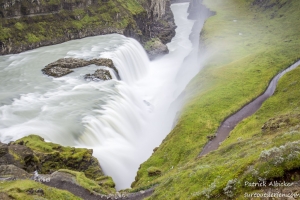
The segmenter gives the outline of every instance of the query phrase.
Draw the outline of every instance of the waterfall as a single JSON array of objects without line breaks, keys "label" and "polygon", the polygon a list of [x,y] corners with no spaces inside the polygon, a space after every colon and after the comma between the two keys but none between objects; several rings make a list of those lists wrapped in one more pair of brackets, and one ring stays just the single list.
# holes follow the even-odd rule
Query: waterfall
[{"label": "waterfall", "polygon": [[82,118],[82,124],[84,125],[85,129],[82,134],[79,138],[79,142],[84,145],[89,146],[104,146],[109,142],[108,146],[111,145],[111,141],[117,140],[121,140],[127,143],[133,144],[134,142],[139,136],[138,134],[142,132],[141,129],[141,124],[145,123],[143,113],[145,113],[147,106],[134,91],[130,90],[130,87],[124,83],[120,83],[116,86],[116,90],[114,94],[109,96],[110,100],[107,104],[101,106],[95,109],[88,115]]},{"label": "waterfall", "polygon": [[[116,34],[98,36],[71,41],[57,45],[44,47],[14,55],[0,56],[0,141],[7,143],[27,135],[34,134],[39,135],[47,141],[75,147],[93,148],[94,156],[98,159],[105,174],[112,177],[116,184],[116,190],[128,188],[133,181],[140,164],[146,160],[171,130],[176,113],[180,107],[175,102],[184,86],[180,85],[182,81],[175,80],[180,69],[188,70],[193,65],[181,65],[191,51],[192,45],[189,38],[194,22],[187,19],[187,12],[188,4],[172,5],[177,25],[176,35],[168,45],[170,53],[156,60],[150,62],[142,46],[135,40]],[[115,78],[108,81],[85,81],[84,75],[95,71],[99,66],[91,66],[74,69],[74,72],[60,78],[54,78],[43,75],[41,69],[48,64],[64,57],[73,57],[85,59],[92,59],[102,57],[112,59],[119,73],[121,80]],[[190,77],[186,75],[181,79]]]},{"label": "waterfall", "polygon": [[131,38],[127,38],[124,44],[115,51],[111,52],[105,52],[101,54],[101,57],[107,58],[111,58],[113,61],[117,69],[118,69],[121,80],[127,83],[131,84],[138,80],[144,76],[146,75],[148,67],[150,62],[148,57],[145,51],[141,45],[135,40]]},{"label": "waterfall", "polygon": [[113,51],[101,53],[101,57],[112,59],[119,73],[121,80],[116,83],[113,88],[114,92],[108,95],[109,100],[103,105],[99,106],[90,113],[82,118],[82,123],[85,129],[78,138],[78,145],[83,147],[94,148],[94,155],[98,158],[105,173],[111,175],[117,184],[117,189],[128,187],[135,175],[135,170],[131,170],[137,168],[140,163],[140,152],[137,147],[140,140],[145,137],[145,129],[149,120],[149,112],[151,105],[146,103],[138,91],[134,88],[138,81],[148,74],[150,62],[146,53],[142,46],[135,40],[131,38],[126,38],[121,46]]}]

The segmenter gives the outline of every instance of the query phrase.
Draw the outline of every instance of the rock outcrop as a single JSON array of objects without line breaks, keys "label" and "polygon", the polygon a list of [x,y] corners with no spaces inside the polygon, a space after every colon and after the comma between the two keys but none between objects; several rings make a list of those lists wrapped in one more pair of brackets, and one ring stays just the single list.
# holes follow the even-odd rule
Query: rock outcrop
[{"label": "rock outcrop", "polygon": [[[170,7],[172,2],[169,0],[145,0],[147,1],[139,0],[143,3],[141,3],[147,12],[147,19],[136,19],[139,27],[142,31],[142,36],[138,40],[144,45],[145,49],[148,54],[150,59],[152,59],[158,55],[162,55],[169,52],[166,44],[171,41],[174,36],[175,36],[175,32],[176,26],[174,22],[174,17]],[[157,41],[155,45],[151,45],[153,41]]]},{"label": "rock outcrop", "polygon": [[168,53],[169,51],[166,45],[162,43],[160,39],[158,38],[153,38],[144,45],[145,47],[146,52],[147,52],[150,59],[151,60],[152,60],[156,57],[160,55],[163,55]]},{"label": "rock outcrop", "polygon": [[43,174],[47,174],[51,173],[60,169],[67,169],[82,172],[89,178],[94,180],[99,179],[104,176],[103,172],[97,159],[92,156],[93,151],[92,149],[88,149],[69,147],[64,147],[60,145],[44,141],[44,139],[38,136],[34,135],[30,135],[8,144],[4,144],[0,143],[0,165],[13,165],[26,171],[29,173],[31,173],[37,170],[38,172]]},{"label": "rock outcrop", "polygon": [[14,143],[8,144],[6,144],[0,143],[0,165],[13,165],[20,168],[25,170],[28,172],[32,172],[39,168],[40,168],[40,164],[37,158],[34,154],[32,150],[26,146],[22,145],[12,144]]},{"label": "rock outcrop", "polygon": [[0,180],[7,180],[24,179],[28,179],[32,177],[29,173],[22,169],[14,165],[0,165]]},{"label": "rock outcrop", "polygon": [[112,79],[112,77],[109,71],[104,69],[100,69],[96,70],[94,74],[87,74],[83,77],[87,80],[91,80],[95,81],[102,80],[108,80]]},{"label": "rock outcrop", "polygon": [[[71,69],[88,66],[91,65],[103,66],[108,67],[112,69],[118,74],[118,71],[114,65],[112,60],[104,58],[88,60],[73,58],[64,58],[56,61],[47,65],[42,71],[44,74],[55,77],[61,77],[68,74],[74,72]],[[87,79],[95,79],[108,80],[112,79],[112,77],[109,71],[103,69],[99,69],[93,74],[88,74],[84,77]]]},{"label": "rock outcrop", "polygon": [[[76,199],[76,197],[88,200],[123,199],[140,200],[147,197],[153,193],[153,188],[132,193],[127,191],[115,192],[115,184],[111,177],[104,176],[98,161],[92,155],[92,150],[72,147],[65,147],[54,143],[46,142],[39,136],[31,135],[5,145],[0,142],[0,199],[16,199],[20,196],[30,199],[39,197],[42,199]],[[32,163],[27,167],[29,158],[34,158]]]}]

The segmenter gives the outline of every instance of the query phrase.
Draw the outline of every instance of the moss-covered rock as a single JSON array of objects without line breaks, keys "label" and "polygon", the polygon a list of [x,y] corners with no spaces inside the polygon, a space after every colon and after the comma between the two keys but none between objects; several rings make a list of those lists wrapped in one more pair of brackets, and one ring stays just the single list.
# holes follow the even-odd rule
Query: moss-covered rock
[{"label": "moss-covered rock", "polygon": [[[88,178],[95,179],[103,176],[103,172],[97,159],[92,156],[93,150],[89,149],[69,147],[64,147],[60,145],[44,141],[44,139],[39,136],[34,135],[30,135],[20,139],[7,146],[11,149],[25,149],[29,152],[27,157],[24,156],[24,152],[14,151],[11,150],[9,155],[14,156],[14,160],[16,160],[20,163],[25,163],[20,167],[22,168],[30,172],[34,171],[36,169],[41,173],[46,174],[51,173],[60,169],[68,169],[76,171],[84,172]],[[30,161],[32,167],[28,170],[27,163]]]},{"label": "moss-covered rock", "polygon": [[114,188],[115,186],[115,184],[111,177],[107,176],[102,176],[104,177],[100,177],[96,179],[97,183],[102,186],[107,187]]},{"label": "moss-covered rock", "polygon": [[[40,192],[33,182],[28,179],[33,179],[38,182],[42,182],[47,185],[68,190],[75,194],[72,189],[64,188],[66,185],[70,187],[75,184],[78,189],[84,191],[88,190],[87,195],[91,194],[96,195],[111,194],[115,193],[115,184],[112,179],[113,178],[104,175],[97,159],[92,156],[93,151],[89,149],[69,147],[65,147],[60,145],[49,142],[45,142],[42,137],[34,135],[30,135],[8,144],[0,144],[0,180],[4,181],[13,180],[25,180],[20,183],[30,185],[23,190],[12,183],[12,185],[6,184],[1,189],[3,198],[12,197],[19,199],[23,195],[27,198],[29,197],[25,195],[34,196],[47,196],[45,189],[49,190],[46,186],[40,187],[45,192]],[[35,171],[36,169],[39,173],[27,173]],[[61,194],[57,191],[57,195]],[[9,188],[6,190],[6,185]],[[9,191],[15,191],[13,193]]]},{"label": "moss-covered rock", "polygon": [[0,165],[6,165],[11,164],[23,169],[29,172],[32,172],[39,168],[40,168],[40,166],[38,158],[36,157],[31,149],[25,146],[12,144],[6,144],[0,143]]},{"label": "moss-covered rock", "polygon": [[[55,182],[68,182],[72,184],[75,184],[84,188],[88,190],[92,193],[94,192],[102,194],[106,194],[115,193],[115,185],[111,178],[112,177],[105,176],[99,177],[95,180],[92,180],[86,177],[84,173],[70,170],[64,170],[62,169],[51,174],[50,178],[52,183]],[[98,180],[101,179],[101,181]]]},{"label": "moss-covered rock", "polygon": [[160,169],[156,167],[150,167],[147,169],[148,175],[149,176],[156,176],[161,175],[162,172],[161,169]]},{"label": "moss-covered rock", "polygon": [[163,44],[159,38],[152,38],[152,39],[146,42],[144,46],[146,51],[148,54],[150,59],[152,59],[159,55],[167,54],[169,51],[166,45]]}]

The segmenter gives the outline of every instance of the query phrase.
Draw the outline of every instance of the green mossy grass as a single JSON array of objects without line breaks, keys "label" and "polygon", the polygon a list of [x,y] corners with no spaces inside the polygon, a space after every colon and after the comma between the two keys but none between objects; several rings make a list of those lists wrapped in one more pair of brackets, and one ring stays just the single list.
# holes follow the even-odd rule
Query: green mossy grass
[{"label": "green mossy grass", "polygon": [[99,163],[96,158],[92,157],[92,150],[83,148],[66,147],[56,144],[49,142],[45,142],[44,139],[39,136],[35,135],[29,135],[18,140],[13,143],[18,144],[24,145],[28,147],[33,151],[39,162],[41,166],[38,173],[48,174],[60,169],[67,169],[80,171],[84,172],[87,177],[95,180],[98,178],[103,176]]},{"label": "green mossy grass", "polygon": [[[40,166],[38,170],[39,174],[46,174],[51,173],[55,171],[63,172],[71,174],[75,177],[77,184],[85,188],[91,192],[96,192],[102,194],[110,194],[116,192],[115,188],[115,184],[110,176],[104,176],[101,170],[99,163],[96,158],[92,157],[92,150],[82,148],[66,147],[56,144],[49,142],[45,142],[44,139],[39,136],[35,135],[30,135],[13,142],[13,145],[24,145],[30,148],[33,152],[36,163]],[[9,152],[14,156],[16,160],[20,160],[21,162],[25,162],[19,155],[14,152]],[[23,192],[13,185],[11,186],[14,187],[15,193],[19,192],[22,193]]]},{"label": "green mossy grass", "polygon": [[[0,192],[5,193],[10,197],[17,200],[24,200],[41,199],[72,200],[79,200],[82,198],[77,197],[71,193],[67,191],[49,187],[40,183],[30,180],[15,180],[17,181],[12,181],[0,182]],[[42,196],[40,192],[42,188],[43,194]]]},{"label": "green mossy grass", "polygon": [[57,171],[62,172],[63,172],[71,174],[75,176],[76,178],[77,183],[84,188],[90,191],[91,192],[96,192],[102,194],[109,194],[114,193],[116,192],[114,188],[115,186],[114,182],[113,182],[111,177],[105,176],[100,177],[95,181],[88,178],[87,178],[83,172],[71,171],[73,170],[71,170],[62,169]]},{"label": "green mossy grass", "polygon": [[[207,136],[214,134],[220,124],[225,118],[239,109],[264,91],[272,77],[293,63],[300,58],[300,27],[299,14],[300,2],[283,0],[277,1],[271,7],[265,4],[252,5],[254,1],[238,0],[217,0],[213,1],[205,0],[204,2],[211,10],[216,11],[216,15],[208,19],[201,34],[201,39],[205,50],[202,56],[203,69],[196,76],[185,90],[191,94],[191,99],[186,105],[176,126],[166,138],[155,153],[142,165],[132,186],[136,188],[143,188],[158,182],[159,184],[154,193],[149,199],[229,199],[253,188],[242,187],[243,181],[250,180],[252,168],[260,173],[255,177],[268,179],[279,178],[287,171],[300,167],[299,159],[286,160],[275,167],[272,160],[263,160],[259,157],[263,151],[284,145],[291,142],[300,140],[299,123],[293,116],[300,114],[300,84],[298,80],[300,69],[296,69],[282,77],[275,93],[254,115],[244,120],[231,132],[230,137],[223,142],[219,149],[197,159],[198,155],[208,140]],[[283,118],[287,118],[294,123],[283,124],[274,131],[264,131],[260,128],[272,118]],[[160,177],[148,176],[148,169],[154,166],[160,168],[163,173]],[[230,191],[230,184],[234,185]]]}]

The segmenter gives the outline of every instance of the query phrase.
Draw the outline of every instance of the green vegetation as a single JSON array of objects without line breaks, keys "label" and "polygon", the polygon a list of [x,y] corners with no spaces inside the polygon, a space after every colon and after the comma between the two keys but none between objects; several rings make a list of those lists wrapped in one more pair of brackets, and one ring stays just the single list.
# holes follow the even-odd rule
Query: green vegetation
[{"label": "green vegetation", "polygon": [[[103,34],[109,32],[121,32],[128,26],[132,27],[138,34],[141,32],[138,27],[134,18],[138,16],[146,17],[147,15],[146,11],[137,0],[109,0],[105,2],[100,1],[94,5],[88,6],[84,8],[77,8],[71,11],[69,10],[58,10],[53,14],[49,10],[49,14],[45,15],[34,15],[29,17],[13,18],[1,18],[0,41],[5,44],[9,43],[8,41],[17,46],[32,44],[37,44],[41,42],[46,42],[60,40],[64,38],[76,37],[78,35],[88,35],[88,32],[95,31],[100,33],[97,34]],[[62,0],[52,0],[50,1],[42,1],[41,4],[47,8],[56,5],[62,4]],[[35,6],[36,5],[25,2],[21,2],[24,8]],[[68,1],[68,3],[74,3],[77,1]],[[78,1],[83,4],[87,2]],[[17,8],[9,8],[13,10]]]},{"label": "green vegetation", "polygon": [[[300,6],[300,2],[287,0],[272,1],[218,0],[213,1],[205,0],[204,3],[212,10],[217,11],[216,15],[208,19],[201,34],[201,38],[206,50],[203,56],[204,67],[188,86],[187,90],[191,95],[191,99],[186,105],[177,125],[150,158],[142,164],[135,181],[132,186],[136,188],[146,188],[151,185],[159,183],[154,194],[148,199],[223,199],[237,197],[243,198],[242,193],[252,189],[243,186],[245,181],[252,181],[261,178],[269,180],[280,178],[289,171],[300,167],[300,159],[299,154],[293,154],[289,152],[297,150],[300,137],[300,127],[299,122],[300,106],[299,81],[300,69],[293,70],[282,78],[274,95],[263,104],[262,108],[252,116],[242,121],[231,133],[230,137],[222,143],[219,149],[207,155],[197,159],[198,155],[208,140],[207,136],[214,134],[222,121],[264,91],[273,76],[300,58],[299,49],[300,37],[300,14],[298,10]],[[149,176],[148,171],[150,167],[158,167],[162,172],[161,176]],[[272,123],[278,124],[277,129],[270,129]],[[269,128],[260,129],[264,126]]]},{"label": "green vegetation", "polygon": [[31,43],[34,43],[40,41],[40,38],[39,38],[33,34],[29,33],[26,35],[26,37],[27,41]]},{"label": "green vegetation", "polygon": [[[12,143],[7,147],[10,155],[15,158],[9,164],[16,164],[29,172],[33,172],[36,168],[40,174],[48,174],[57,171],[70,174],[73,176],[67,175],[66,178],[71,177],[71,181],[92,192],[96,192],[102,194],[110,194],[115,193],[115,184],[111,177],[105,176],[103,174],[101,168],[97,159],[92,156],[92,150],[82,148],[66,147],[56,144],[44,141],[44,139],[39,136],[33,135],[29,135]],[[32,195],[40,195],[47,199],[47,193],[44,195],[45,192],[35,192],[40,188],[43,190],[48,186],[41,187],[41,185],[29,180],[21,180],[17,182],[6,181],[1,185],[0,183],[0,190],[17,199],[25,198],[26,199],[32,199]],[[62,193],[67,198],[61,197],[57,199],[73,199],[67,196],[68,193]],[[56,193],[57,196],[61,195],[60,191]],[[0,199],[4,198],[0,192]],[[22,184],[19,188],[16,184]],[[53,198],[48,198],[49,199],[56,199],[54,195]],[[63,177],[62,174],[58,175]],[[54,173],[53,176],[57,176]],[[51,189],[47,189],[49,192]],[[28,198],[26,195],[27,192]]]},{"label": "green vegetation", "polygon": [[10,30],[7,28],[3,28],[1,24],[0,25],[0,41],[2,41],[10,37],[10,33],[9,35]]},{"label": "green vegetation", "polygon": [[117,1],[123,5],[123,7],[124,7],[131,11],[131,13],[136,14],[140,13],[144,11],[144,9],[139,3],[138,5],[136,0],[128,0],[124,3],[120,0]]},{"label": "green vegetation", "polygon": [[18,29],[20,31],[24,30],[25,26],[25,25],[19,22],[16,22],[18,23],[14,23],[16,24],[14,25],[16,29]]},{"label": "green vegetation", "polygon": [[162,173],[160,169],[156,167],[150,167],[147,169],[148,175],[149,176],[157,176],[162,174],[160,173]]},{"label": "green vegetation", "polygon": [[[300,37],[300,24],[299,1],[283,0],[258,1],[254,0],[204,0],[205,5],[218,13],[214,16],[208,19],[201,34],[201,39],[205,49],[203,56],[203,70],[192,80],[187,89],[191,96],[190,100],[186,105],[177,125],[149,160],[142,164],[131,191],[139,191],[157,185],[154,194],[148,199],[230,199],[234,198],[243,199],[243,193],[258,189],[243,186],[245,181],[250,181],[282,179],[284,175],[292,181],[299,180],[299,174],[288,176],[292,171],[300,167],[299,145],[300,141],[300,100],[299,85],[300,68],[296,69],[282,77],[274,95],[264,103],[262,107],[252,116],[244,120],[231,132],[230,137],[223,142],[218,150],[212,152],[200,158],[196,158],[208,140],[207,136],[213,135],[222,121],[264,91],[273,76],[300,58],[299,51]],[[32,23],[27,23],[27,19],[6,19],[2,24],[0,38],[4,39],[13,38],[17,41],[33,42],[62,37],[66,32],[82,31],[89,28],[101,27],[112,27],[123,28],[131,24],[135,27],[134,20],[130,14],[146,14],[134,1],[111,0],[101,6],[72,11],[62,11],[58,14],[54,15],[31,17]],[[30,136],[15,143],[22,143],[31,148],[38,156],[38,152],[45,153],[55,160],[69,160],[76,165],[82,161],[91,159],[88,150],[76,150],[70,147],[61,148],[51,143],[46,143],[36,136]],[[115,185],[110,179],[99,175],[93,181],[86,178],[92,177],[94,171],[76,172],[70,171],[69,167],[59,165],[52,161],[42,163],[45,170],[67,168],[61,171],[75,175],[78,183],[91,191],[104,191]],[[26,189],[8,189],[13,182],[0,184],[4,192],[14,195],[23,194]],[[149,47],[155,40],[146,43]],[[28,188],[33,183],[23,184]],[[18,188],[16,184],[10,188]],[[102,184],[104,188],[97,187]],[[57,197],[48,199],[60,199]]]},{"label": "green vegetation", "polygon": [[104,176],[101,170],[100,165],[96,158],[92,157],[92,150],[90,149],[79,148],[69,147],[64,147],[60,145],[44,141],[44,139],[39,136],[33,135],[29,135],[14,142],[14,144],[18,144],[27,146],[33,151],[39,167],[39,172],[45,174],[51,173],[57,170],[62,169],[66,169],[79,171],[84,172],[87,177],[95,180]]},{"label": "green vegetation", "polygon": [[5,194],[8,197],[19,200],[45,199],[70,200],[79,200],[82,198],[79,198],[67,191],[54,188],[50,187],[47,187],[47,186],[37,182],[29,180],[18,180],[16,181],[12,181],[0,182],[0,192],[1,190],[0,197]]},{"label": "green vegetation", "polygon": [[84,173],[70,170],[69,170],[62,169],[57,171],[62,172],[63,172],[71,174],[75,176],[76,178],[77,183],[84,188],[90,191],[91,192],[96,192],[102,194],[108,194],[115,193],[115,188],[114,190],[115,185],[111,177],[105,176],[102,177],[97,179],[97,181],[92,180],[86,177]]}]

